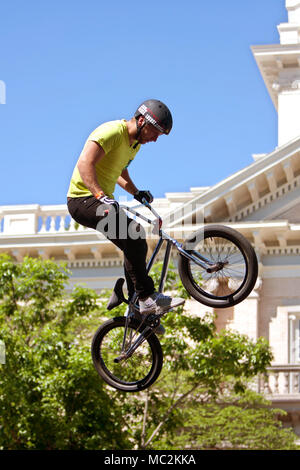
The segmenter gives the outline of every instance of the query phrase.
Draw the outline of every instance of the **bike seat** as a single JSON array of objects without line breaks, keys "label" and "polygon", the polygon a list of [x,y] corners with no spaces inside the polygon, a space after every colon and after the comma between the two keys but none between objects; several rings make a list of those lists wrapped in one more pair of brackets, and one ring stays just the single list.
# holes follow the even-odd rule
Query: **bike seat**
[{"label": "bike seat", "polygon": [[119,305],[124,302],[128,304],[128,300],[124,297],[123,290],[123,285],[125,281],[125,279],[121,278],[119,278],[116,282],[115,286],[114,286],[112,294],[107,305],[107,310],[111,310]]}]

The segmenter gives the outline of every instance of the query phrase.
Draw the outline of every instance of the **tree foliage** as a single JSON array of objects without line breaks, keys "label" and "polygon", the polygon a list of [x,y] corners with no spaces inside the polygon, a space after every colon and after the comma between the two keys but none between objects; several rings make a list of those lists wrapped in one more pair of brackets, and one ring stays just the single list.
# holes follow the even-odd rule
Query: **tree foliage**
[{"label": "tree foliage", "polygon": [[[107,315],[119,316],[125,310],[122,305],[109,314],[105,309],[106,299],[102,302],[92,290],[78,286],[68,295],[65,288],[70,275],[65,266],[39,259],[26,258],[19,265],[6,255],[0,255],[0,339],[4,341],[6,349],[6,363],[1,365],[0,388],[0,449],[128,449],[225,448],[293,448],[295,437],[290,430],[282,429],[278,418],[280,411],[270,409],[269,404],[248,389],[248,384],[257,374],[264,372],[271,359],[270,347],[263,338],[255,342],[232,331],[216,332],[214,317],[210,315],[200,318],[186,314],[182,307],[166,315],[163,322],[167,332],[161,340],[164,354],[164,368],[157,381],[149,390],[135,394],[119,392],[106,385],[95,372],[91,361],[90,346],[93,333]],[[181,295],[186,295],[172,268],[168,275],[166,287],[177,291]],[[158,283],[160,264],[153,269],[153,277]]]},{"label": "tree foliage", "polygon": [[83,288],[76,288],[68,300],[65,295],[65,286],[69,276],[67,269],[52,262],[38,259],[25,258],[23,263],[17,265],[7,256],[2,256],[0,264],[0,326],[1,336],[6,348],[6,364],[1,366],[0,389],[0,449],[67,449],[122,448],[128,445],[127,437],[115,423],[122,421],[122,417],[91,365],[89,346],[82,341],[78,322],[96,308],[96,296],[94,292]]},{"label": "tree foliage", "polygon": [[219,396],[217,400],[200,400],[194,397],[193,403],[184,408],[184,424],[177,428],[171,441],[165,436],[159,441],[158,446],[163,449],[167,447],[171,449],[185,448],[190,449],[246,450],[297,449],[294,432],[289,428],[284,428],[279,418],[285,415],[283,410],[270,408],[268,401],[251,390],[245,390],[242,395],[233,393],[229,396]]}]

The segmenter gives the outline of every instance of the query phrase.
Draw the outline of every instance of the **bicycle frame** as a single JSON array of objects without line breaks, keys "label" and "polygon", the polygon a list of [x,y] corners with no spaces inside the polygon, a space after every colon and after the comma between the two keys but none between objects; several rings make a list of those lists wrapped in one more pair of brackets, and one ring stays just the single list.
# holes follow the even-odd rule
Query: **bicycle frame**
[{"label": "bicycle frame", "polygon": [[[163,292],[168,270],[172,246],[173,246],[178,250],[180,254],[191,260],[208,272],[214,272],[220,270],[224,265],[224,263],[214,263],[199,253],[192,250],[188,252],[183,247],[178,241],[162,230],[162,219],[146,200],[144,199],[142,204],[148,208],[155,216],[154,221],[137,212],[134,208],[122,205],[120,207],[133,214],[150,224],[155,226],[153,232],[159,235],[159,239],[150,259],[147,265],[147,272],[149,273],[162,247],[164,241],[166,241],[167,247],[165,252],[158,291],[161,293]],[[129,347],[125,353],[125,346],[129,321],[129,320],[134,314],[134,310],[138,310],[138,306],[136,304],[137,298],[137,294],[133,294],[135,295],[130,299],[128,307],[125,314],[127,318],[123,339],[121,355],[115,359],[115,362],[120,362],[130,357],[140,345],[144,342],[148,335],[152,334],[160,323],[158,318],[158,324],[151,326],[147,326],[130,347]],[[135,334],[133,336],[131,331],[130,344],[146,320],[144,319]]]},{"label": "bicycle frame", "polygon": [[159,292],[163,292],[163,290],[167,273],[172,245],[184,256],[203,268],[208,272],[212,272],[220,270],[222,266],[218,263],[213,262],[199,253],[193,250],[187,251],[184,249],[182,244],[161,229],[162,224],[162,220],[158,213],[157,213],[145,199],[143,199],[143,205],[145,206],[155,215],[156,219],[152,220],[139,213],[133,208],[126,206],[121,206],[121,207],[154,226],[153,232],[159,234],[159,240],[149,261],[147,267],[148,274],[160,250],[164,240],[167,242],[167,246],[164,258],[162,272],[160,281]]}]

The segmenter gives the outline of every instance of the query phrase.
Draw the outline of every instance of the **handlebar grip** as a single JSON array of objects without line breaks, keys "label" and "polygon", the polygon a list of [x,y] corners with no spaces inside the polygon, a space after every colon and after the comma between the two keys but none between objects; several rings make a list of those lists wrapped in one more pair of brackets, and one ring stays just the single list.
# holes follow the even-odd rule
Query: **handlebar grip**
[{"label": "handlebar grip", "polygon": [[145,199],[147,198],[142,198],[142,204],[146,206],[147,207],[151,206],[150,205],[150,203]]}]

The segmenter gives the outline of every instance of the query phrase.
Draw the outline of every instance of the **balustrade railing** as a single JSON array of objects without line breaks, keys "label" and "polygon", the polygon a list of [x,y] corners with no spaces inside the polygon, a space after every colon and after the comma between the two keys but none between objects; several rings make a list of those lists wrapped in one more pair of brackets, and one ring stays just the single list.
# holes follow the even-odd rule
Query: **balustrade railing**
[{"label": "balustrade railing", "polygon": [[289,364],[285,365],[276,365],[272,366],[267,369],[267,373],[259,378],[258,390],[259,392],[272,397],[275,396],[280,397],[289,396],[293,396],[297,395],[300,400],[300,364]]},{"label": "balustrade railing", "polygon": [[22,206],[0,207],[0,234],[6,235],[31,234],[60,233],[64,232],[85,231],[89,229],[78,224],[71,218],[66,205],[44,206],[32,205],[34,206]]},{"label": "balustrade railing", "polygon": [[67,211],[63,214],[43,214],[38,217],[37,229],[37,233],[45,233],[62,232],[80,230],[78,231],[87,230],[86,228],[76,223],[70,216]]},{"label": "balustrade railing", "polygon": [[[80,225],[71,218],[66,205],[41,206],[37,205],[26,205],[22,206],[0,206],[0,235],[10,235],[43,234],[90,231],[90,229]],[[148,229],[146,226],[146,232]]]}]

